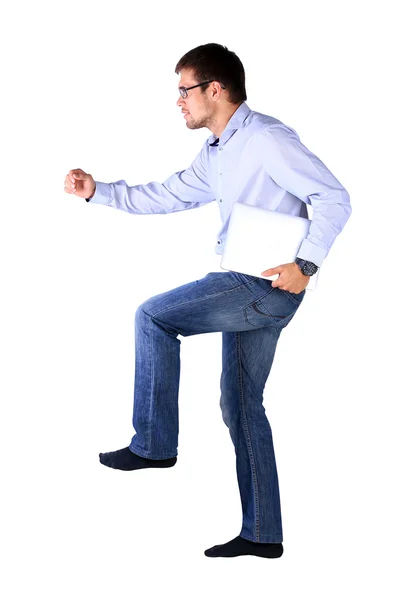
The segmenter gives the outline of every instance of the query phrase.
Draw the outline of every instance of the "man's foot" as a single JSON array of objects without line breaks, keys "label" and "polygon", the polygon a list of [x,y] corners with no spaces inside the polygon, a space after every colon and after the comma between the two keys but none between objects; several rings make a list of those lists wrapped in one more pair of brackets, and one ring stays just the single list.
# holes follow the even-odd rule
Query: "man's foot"
[{"label": "man's foot", "polygon": [[279,558],[283,553],[283,548],[282,543],[258,543],[250,541],[239,536],[222,545],[217,545],[204,551],[205,555],[209,557],[234,557],[244,555],[252,555],[267,558]]},{"label": "man's foot", "polygon": [[135,454],[127,447],[125,448],[111,452],[99,454],[100,462],[106,466],[113,468],[127,471],[148,468],[165,468],[174,466],[177,460],[177,457],[169,458],[164,460],[146,459]]}]

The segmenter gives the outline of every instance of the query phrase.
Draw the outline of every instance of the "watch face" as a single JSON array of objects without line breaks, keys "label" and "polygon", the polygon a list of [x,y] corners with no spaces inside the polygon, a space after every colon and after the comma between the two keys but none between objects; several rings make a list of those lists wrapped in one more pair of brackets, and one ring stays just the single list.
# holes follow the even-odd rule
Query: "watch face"
[{"label": "watch face", "polygon": [[316,273],[317,270],[318,269],[310,265],[305,265],[303,268],[303,273],[308,276],[311,276]]},{"label": "watch face", "polygon": [[301,270],[302,273],[306,276],[310,276],[316,273],[318,269],[318,267],[312,263],[312,262],[297,258],[295,262],[296,262]]}]

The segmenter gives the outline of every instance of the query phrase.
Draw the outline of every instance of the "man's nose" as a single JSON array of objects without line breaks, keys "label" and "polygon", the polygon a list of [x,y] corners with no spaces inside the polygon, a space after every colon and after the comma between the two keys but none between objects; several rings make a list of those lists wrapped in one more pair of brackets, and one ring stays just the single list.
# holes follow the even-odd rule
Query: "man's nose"
[{"label": "man's nose", "polygon": [[183,100],[183,99],[179,94],[179,97],[176,103],[178,105],[176,106],[180,106],[183,104],[181,104]]}]

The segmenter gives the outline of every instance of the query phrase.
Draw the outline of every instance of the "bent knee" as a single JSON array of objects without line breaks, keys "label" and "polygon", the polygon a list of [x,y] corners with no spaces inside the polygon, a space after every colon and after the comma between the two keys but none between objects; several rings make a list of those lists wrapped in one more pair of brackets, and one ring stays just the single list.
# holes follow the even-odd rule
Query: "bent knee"
[{"label": "bent knee", "polygon": [[229,401],[226,395],[222,394],[220,398],[220,405],[222,416],[223,421],[228,428],[232,428],[237,426],[240,421],[240,411],[234,406],[232,402]]}]

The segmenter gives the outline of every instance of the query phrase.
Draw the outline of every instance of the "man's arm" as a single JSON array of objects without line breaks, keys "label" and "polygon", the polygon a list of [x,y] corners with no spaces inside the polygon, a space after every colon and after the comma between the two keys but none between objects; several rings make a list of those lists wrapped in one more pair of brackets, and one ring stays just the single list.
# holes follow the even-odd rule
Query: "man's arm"
[{"label": "man's arm", "polygon": [[262,151],[265,157],[266,170],[270,176],[278,185],[306,203],[311,205],[313,209],[313,215],[309,231],[298,252],[298,257],[320,266],[327,255],[335,239],[346,223],[351,213],[350,198],[348,193],[340,183],[327,168],[322,161],[304,146],[295,132],[289,128],[281,125],[274,125],[262,130]]},{"label": "man's arm", "polygon": [[94,196],[86,200],[96,204],[102,204],[136,214],[156,214],[174,212],[199,207],[216,199],[208,183],[204,157],[207,141],[199,153],[187,169],[173,174],[162,183],[153,182],[143,185],[128,186],[123,179],[112,183],[105,183],[96,181],[96,187]]}]

